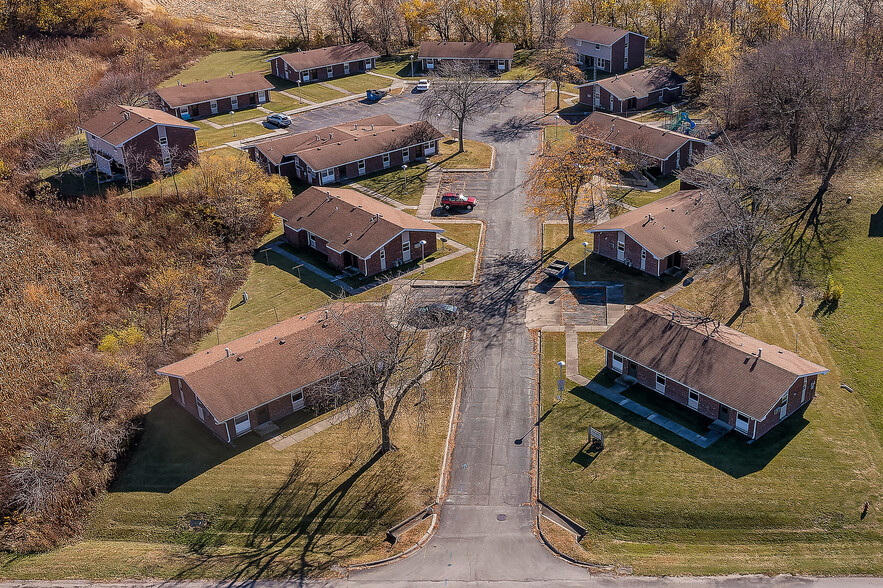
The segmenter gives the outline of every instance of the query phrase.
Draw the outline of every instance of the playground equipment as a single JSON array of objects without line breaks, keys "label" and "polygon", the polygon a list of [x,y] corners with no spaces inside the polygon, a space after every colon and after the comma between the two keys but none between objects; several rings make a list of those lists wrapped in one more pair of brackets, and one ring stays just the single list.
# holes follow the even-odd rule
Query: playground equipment
[{"label": "playground equipment", "polygon": [[705,121],[691,119],[686,110],[680,110],[673,106],[665,110],[666,119],[662,126],[666,129],[699,138],[706,138],[711,134],[713,130],[710,123]]}]

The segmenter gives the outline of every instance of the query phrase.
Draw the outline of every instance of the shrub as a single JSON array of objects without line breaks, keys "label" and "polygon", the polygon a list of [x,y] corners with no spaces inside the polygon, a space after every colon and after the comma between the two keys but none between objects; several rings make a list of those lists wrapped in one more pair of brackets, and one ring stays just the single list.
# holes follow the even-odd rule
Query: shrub
[{"label": "shrub", "polygon": [[828,275],[826,281],[825,289],[823,297],[824,301],[834,303],[838,302],[841,300],[843,293],[843,285],[840,283],[835,281],[831,275]]}]

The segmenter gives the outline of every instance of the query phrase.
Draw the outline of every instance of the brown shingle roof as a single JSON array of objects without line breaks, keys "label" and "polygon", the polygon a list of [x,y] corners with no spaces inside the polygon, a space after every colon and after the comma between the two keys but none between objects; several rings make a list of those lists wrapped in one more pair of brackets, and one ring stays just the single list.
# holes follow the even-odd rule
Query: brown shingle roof
[{"label": "brown shingle roof", "polygon": [[623,231],[640,244],[659,260],[678,251],[684,253],[696,248],[699,242],[713,233],[714,229],[709,227],[708,219],[716,211],[709,198],[702,198],[701,190],[682,190],[592,227],[588,232],[593,233],[607,231]]},{"label": "brown shingle roof", "polygon": [[661,160],[665,160],[686,143],[690,141],[705,142],[698,139],[672,131],[644,123],[639,123],[626,118],[595,111],[574,127],[573,132],[578,135],[584,136],[599,140],[615,146],[639,152]]},{"label": "brown shingle roof", "polygon": [[766,343],[674,305],[649,303],[635,306],[628,311],[596,341],[600,346],[613,351],[755,419],[762,420],[799,376],[827,373],[827,369],[780,347]]},{"label": "brown shingle roof", "polygon": [[404,124],[398,124],[389,114],[372,117],[293,135],[289,135],[257,143],[254,145],[264,156],[277,165],[287,156],[296,155],[316,171],[352,162],[428,141],[443,138],[443,134],[426,121]]},{"label": "brown shingle roof", "polygon": [[595,23],[584,22],[576,25],[564,36],[567,38],[571,38],[604,45],[611,45],[630,32],[624,29],[615,28]]},{"label": "brown shingle roof", "polygon": [[289,226],[298,230],[304,229],[327,241],[329,247],[338,252],[348,251],[361,258],[367,258],[404,230],[442,232],[442,229],[370,197],[349,189],[311,187],[284,204],[274,212]]},{"label": "brown shingle roof", "polygon": [[[317,357],[314,352],[317,345],[331,342],[342,334],[342,327],[336,321],[325,321],[325,311],[321,309],[299,317],[294,317],[236,340],[216,346],[157,370],[158,374],[175,376],[183,378],[219,423],[341,371],[344,366],[328,359]],[[382,312],[378,307],[366,305],[352,305],[342,312]],[[232,352],[229,358],[226,354],[227,347]]]},{"label": "brown shingle roof", "polygon": [[427,58],[478,59],[513,59],[515,47],[513,43],[454,42],[438,41],[422,41],[418,54],[418,59]]},{"label": "brown shingle roof", "polygon": [[171,107],[175,107],[203,102],[266,90],[271,90],[275,87],[261,74],[257,72],[249,72],[225,77],[155,89],[155,92]]},{"label": "brown shingle roof", "polygon": [[347,44],[279,55],[291,68],[297,71],[301,71],[353,61],[380,57],[379,53],[363,42]]},{"label": "brown shingle roof", "polygon": [[79,125],[80,128],[89,133],[103,139],[114,146],[119,146],[143,132],[158,124],[198,130],[198,126],[182,120],[172,115],[159,110],[128,106],[113,106]]},{"label": "brown shingle roof", "polygon": [[632,97],[640,98],[646,97],[652,92],[667,88],[677,88],[685,83],[686,79],[669,68],[663,67],[655,67],[636,71],[577,86],[582,87],[597,84],[621,100],[625,100]]}]

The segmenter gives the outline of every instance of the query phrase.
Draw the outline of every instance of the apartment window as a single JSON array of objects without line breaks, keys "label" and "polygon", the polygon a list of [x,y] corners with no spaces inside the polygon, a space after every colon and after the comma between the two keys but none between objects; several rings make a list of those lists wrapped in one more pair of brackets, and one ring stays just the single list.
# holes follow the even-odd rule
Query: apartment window
[{"label": "apartment window", "polygon": [[365,173],[366,168],[366,164],[365,160],[362,160],[358,161],[358,173],[361,174]]},{"label": "apartment window", "polygon": [[600,45],[598,44],[596,44],[595,47],[596,50],[600,50]]},{"label": "apartment window", "polygon": [[699,403],[699,393],[694,390],[690,390],[688,397],[688,406],[694,409],[698,409]]},{"label": "apartment window", "polygon": [[316,244],[315,237],[312,233],[308,232],[307,233],[307,237],[309,246],[313,248],[316,248]]},{"label": "apartment window", "polygon": [[407,241],[403,241],[402,246],[402,253],[406,253],[410,251],[410,242],[406,240]]},{"label": "apartment window", "polygon": [[160,137],[159,140],[159,144],[162,146],[166,146],[168,145],[168,141],[167,137]]},{"label": "apartment window", "polygon": [[388,153],[384,153],[382,157],[383,165],[384,169],[390,166],[390,156]]},{"label": "apartment window", "polygon": [[657,374],[656,377],[655,387],[656,391],[663,393],[665,392],[666,378],[662,374]]},{"label": "apartment window", "polygon": [[747,434],[748,432],[750,420],[747,416],[741,414],[737,414],[735,424],[735,429],[740,432]]},{"label": "apartment window", "polygon": [[205,415],[204,408],[201,402],[197,400],[197,405],[198,417],[201,421],[205,421]]}]

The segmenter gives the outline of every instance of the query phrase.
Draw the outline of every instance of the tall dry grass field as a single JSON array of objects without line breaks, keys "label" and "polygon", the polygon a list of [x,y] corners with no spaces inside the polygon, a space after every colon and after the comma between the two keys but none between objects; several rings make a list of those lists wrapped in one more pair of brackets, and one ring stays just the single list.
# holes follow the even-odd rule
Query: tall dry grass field
[{"label": "tall dry grass field", "polygon": [[4,95],[4,105],[0,112],[0,145],[15,139],[26,131],[41,126],[52,111],[67,106],[73,106],[75,97],[102,67],[99,61],[74,52],[56,50],[21,53],[0,50],[0,86]]}]

